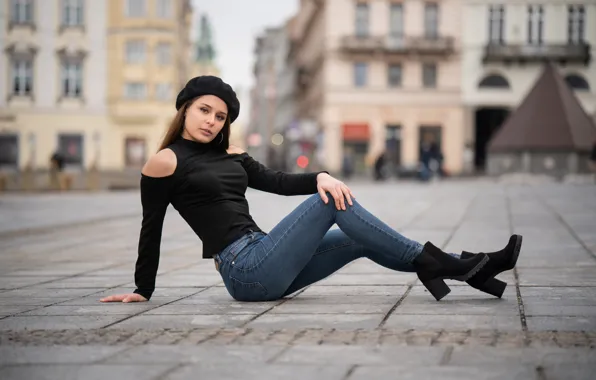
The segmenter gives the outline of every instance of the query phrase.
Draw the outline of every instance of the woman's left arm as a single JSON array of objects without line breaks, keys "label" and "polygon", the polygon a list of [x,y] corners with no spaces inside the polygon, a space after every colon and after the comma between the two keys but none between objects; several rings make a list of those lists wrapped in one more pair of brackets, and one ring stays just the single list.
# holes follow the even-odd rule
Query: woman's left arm
[{"label": "woman's left arm", "polygon": [[305,195],[319,193],[324,202],[328,203],[327,191],[335,198],[336,208],[345,210],[345,199],[347,198],[348,204],[352,205],[352,198],[355,198],[349,188],[342,182],[332,177],[326,171],[307,173],[287,173],[270,169],[255,160],[241,149],[231,146],[227,153],[240,154],[244,155],[242,164],[248,176],[248,183],[249,187],[264,191],[281,195]]}]

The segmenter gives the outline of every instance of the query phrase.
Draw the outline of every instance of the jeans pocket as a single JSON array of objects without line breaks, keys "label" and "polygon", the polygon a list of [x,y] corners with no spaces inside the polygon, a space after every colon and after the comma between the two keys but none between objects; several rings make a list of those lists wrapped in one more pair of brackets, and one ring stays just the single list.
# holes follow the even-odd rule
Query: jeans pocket
[{"label": "jeans pocket", "polygon": [[268,300],[268,293],[265,287],[259,282],[244,282],[230,276],[231,294],[234,299],[238,301],[251,302],[257,302],[264,301]]}]

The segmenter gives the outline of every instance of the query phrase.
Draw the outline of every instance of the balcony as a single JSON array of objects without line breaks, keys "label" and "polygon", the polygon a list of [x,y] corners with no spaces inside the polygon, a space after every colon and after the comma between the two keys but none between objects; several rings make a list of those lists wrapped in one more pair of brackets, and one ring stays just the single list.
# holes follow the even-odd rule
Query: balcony
[{"label": "balcony", "polygon": [[582,63],[587,65],[591,61],[590,46],[587,42],[575,44],[545,44],[541,45],[519,44],[506,44],[502,45],[494,44],[489,44],[485,46],[485,51],[483,59],[484,63],[540,62],[547,61],[553,61],[561,63]]},{"label": "balcony", "polygon": [[344,52],[353,53],[371,53],[378,52],[382,50],[384,46],[384,40],[382,37],[368,36],[356,36],[351,35],[347,36],[343,36],[340,42],[340,47]]},{"label": "balcony", "polygon": [[406,54],[429,55],[447,55],[454,52],[454,41],[453,37],[439,36],[434,37],[416,36],[409,36],[405,37],[397,36],[389,36],[385,38],[385,49],[388,54]]},{"label": "balcony", "polygon": [[454,39],[451,37],[439,36],[435,37],[413,36],[368,36],[364,37],[360,36],[345,36],[341,39],[340,46],[341,50],[347,53],[382,53],[388,55],[446,55],[451,54],[454,50]]}]

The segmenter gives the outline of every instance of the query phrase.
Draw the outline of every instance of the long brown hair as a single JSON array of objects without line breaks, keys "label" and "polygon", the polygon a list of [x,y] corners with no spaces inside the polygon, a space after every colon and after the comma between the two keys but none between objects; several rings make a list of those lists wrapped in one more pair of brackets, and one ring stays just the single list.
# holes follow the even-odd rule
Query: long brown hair
[{"label": "long brown hair", "polygon": [[[160,151],[166,148],[176,140],[181,137],[184,127],[186,112],[188,108],[197,98],[188,101],[180,108],[172,120],[158,149]],[[225,150],[229,149],[229,142],[231,131],[230,120],[228,115],[221,131],[209,144],[217,148]],[[223,135],[223,138],[220,136]]]}]

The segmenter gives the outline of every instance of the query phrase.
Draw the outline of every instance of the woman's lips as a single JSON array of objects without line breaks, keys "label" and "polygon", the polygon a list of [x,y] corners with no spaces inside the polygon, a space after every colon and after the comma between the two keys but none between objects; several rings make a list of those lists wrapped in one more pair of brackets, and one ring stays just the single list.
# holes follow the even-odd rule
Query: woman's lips
[{"label": "woman's lips", "polygon": [[204,129],[200,129],[201,133],[205,135],[206,136],[212,136],[212,132]]}]

